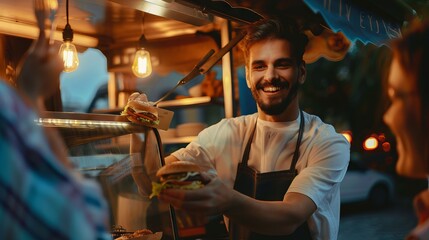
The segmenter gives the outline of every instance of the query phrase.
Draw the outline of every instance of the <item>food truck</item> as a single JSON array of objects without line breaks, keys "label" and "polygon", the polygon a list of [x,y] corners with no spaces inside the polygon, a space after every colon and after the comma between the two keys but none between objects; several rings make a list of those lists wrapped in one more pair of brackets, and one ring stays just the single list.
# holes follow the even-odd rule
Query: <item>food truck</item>
[{"label": "food truck", "polygon": [[[110,207],[112,233],[114,237],[141,229],[148,229],[162,234],[162,239],[195,239],[209,236],[221,239],[226,237],[222,218],[199,219],[160,203],[141,191],[147,183],[155,179],[154,173],[163,165],[163,157],[176,146],[190,142],[207,123],[179,121],[175,118],[184,110],[196,108],[213,107],[221,112],[214,121],[245,114],[246,93],[240,85],[244,80],[239,72],[243,67],[242,56],[236,45],[243,37],[242,26],[272,15],[284,14],[299,20],[310,41],[304,57],[307,63],[311,63],[322,57],[337,62],[345,56],[352,42],[357,40],[378,45],[386,44],[387,40],[398,37],[404,20],[414,15],[415,11],[399,1],[335,1],[299,0],[283,1],[145,0],[60,0],[51,14],[47,32],[54,45],[60,47],[66,40],[62,32],[73,30],[73,42],[78,52],[85,52],[88,48],[98,49],[106,58],[108,76],[106,88],[99,94],[107,96],[108,107],[104,109],[92,109],[86,113],[64,111],[61,99],[61,87],[57,86],[59,92],[46,102],[48,111],[41,114],[37,124],[58,129],[68,148],[70,157],[77,169],[87,177],[97,179],[100,183]],[[0,65],[3,79],[12,81],[19,61],[38,34],[32,1],[24,0],[0,0]],[[158,81],[154,85],[167,85],[163,92],[149,100],[155,102],[159,110],[160,124],[156,126],[148,124],[134,124],[120,114],[132,93],[138,91],[137,85],[148,76],[140,75],[135,60],[142,48],[149,51],[152,71],[160,76],[173,72],[180,73],[176,79],[170,79],[168,84]],[[194,84],[186,89],[188,93],[182,94],[175,92],[178,88]],[[133,149],[130,142],[133,137],[140,143]],[[211,75],[213,67],[219,70],[218,75]],[[137,160],[136,155],[144,156]]]}]

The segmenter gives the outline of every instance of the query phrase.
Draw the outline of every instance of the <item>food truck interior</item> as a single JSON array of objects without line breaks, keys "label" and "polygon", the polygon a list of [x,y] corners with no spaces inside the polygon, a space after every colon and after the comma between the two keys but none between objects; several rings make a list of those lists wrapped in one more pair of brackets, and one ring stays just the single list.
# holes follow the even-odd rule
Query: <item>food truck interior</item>
[{"label": "food truck interior", "polygon": [[[351,4],[355,4],[368,15],[375,11],[383,20],[383,24],[392,23],[384,35],[395,34],[395,27],[415,12],[400,1],[333,1],[289,0],[250,1],[234,0],[225,1],[205,0],[59,0],[58,9],[54,15],[53,42],[59,48],[63,41],[62,33],[68,21],[74,33],[73,42],[80,53],[90,48],[99,49],[106,58],[109,77],[104,93],[108,98],[108,108],[85,113],[72,113],[63,111],[60,86],[57,94],[45,102],[49,112],[43,113],[39,121],[42,126],[58,128],[69,148],[69,155],[78,170],[86,176],[98,179],[102,185],[111,208],[112,233],[118,234],[146,228],[163,233],[162,239],[194,239],[208,236],[225,237],[222,233],[222,219],[208,226],[211,219],[199,219],[171,209],[147,197],[139,184],[146,184],[154,179],[154,171],[162,165],[167,145],[173,148],[192,140],[204,124],[180,122],[174,130],[170,122],[176,123],[175,116],[167,120],[166,130],[132,124],[118,115],[130,94],[137,90],[136,85],[143,79],[133,75],[132,65],[137,46],[142,43],[151,55],[153,71],[160,75],[177,72],[185,76],[192,73],[188,81],[201,76],[209,82],[204,89],[188,95],[167,98],[159,103],[157,107],[167,109],[180,116],[180,110],[214,105],[223,113],[217,118],[237,116],[246,112],[240,103],[245,97],[239,86],[238,68],[243,65],[240,53],[235,45],[243,37],[239,27],[267,16],[281,14],[297,18],[310,38],[310,43],[305,56],[307,62],[313,62],[322,57],[335,61],[341,60],[347,52],[353,37],[353,31],[345,36],[331,22],[351,19]],[[38,34],[32,1],[24,0],[0,0],[0,77],[13,83],[18,62]],[[381,35],[381,21],[362,17],[360,13],[361,24],[376,25],[380,27],[376,36]],[[137,149],[129,148],[132,134],[139,143]],[[218,67],[220,73],[218,77],[210,76],[211,67]],[[213,49],[215,53],[207,60],[204,56]],[[144,157],[137,161],[134,157],[137,152]],[[317,1],[322,3],[322,8],[316,12]],[[206,60],[203,64],[192,71],[201,60]],[[47,29],[51,29],[51,24],[47,22]],[[182,79],[174,79],[173,85]],[[327,19],[330,14],[337,18]],[[142,34],[146,40],[141,42]],[[222,81],[210,81],[214,78]]]}]

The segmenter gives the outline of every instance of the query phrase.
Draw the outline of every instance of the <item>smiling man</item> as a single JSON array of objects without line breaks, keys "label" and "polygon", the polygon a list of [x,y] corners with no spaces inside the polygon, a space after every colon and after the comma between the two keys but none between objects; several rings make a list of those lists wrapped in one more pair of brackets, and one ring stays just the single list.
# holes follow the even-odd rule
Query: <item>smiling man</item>
[{"label": "smiling man", "polygon": [[190,161],[198,164],[208,171],[205,177],[208,183],[202,189],[192,190],[165,189],[159,196],[160,200],[171,204],[177,208],[200,214],[213,215],[221,214],[225,216],[231,239],[337,239],[339,224],[340,201],[339,188],[347,169],[349,158],[349,144],[343,136],[337,133],[333,127],[322,122],[318,117],[301,111],[299,107],[298,90],[305,80],[306,70],[305,63],[302,58],[307,41],[306,36],[301,33],[293,21],[262,20],[248,27],[246,36],[242,43],[246,65],[246,81],[257,103],[258,113],[225,119],[201,132],[195,141],[166,158],[167,163],[174,161]]}]

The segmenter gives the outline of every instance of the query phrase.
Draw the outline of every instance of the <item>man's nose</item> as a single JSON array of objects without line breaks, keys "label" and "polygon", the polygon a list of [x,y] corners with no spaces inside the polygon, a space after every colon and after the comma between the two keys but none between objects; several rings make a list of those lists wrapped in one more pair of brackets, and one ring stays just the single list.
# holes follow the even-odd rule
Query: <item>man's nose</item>
[{"label": "man's nose", "polygon": [[264,75],[264,80],[269,81],[278,77],[276,69],[275,70],[274,66],[267,66],[267,68]]}]

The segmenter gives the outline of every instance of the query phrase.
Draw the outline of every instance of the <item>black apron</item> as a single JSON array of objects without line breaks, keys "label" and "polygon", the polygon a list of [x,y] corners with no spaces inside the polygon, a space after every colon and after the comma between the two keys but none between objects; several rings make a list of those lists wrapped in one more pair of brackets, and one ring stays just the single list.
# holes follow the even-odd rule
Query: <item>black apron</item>
[{"label": "black apron", "polygon": [[[297,173],[295,167],[299,157],[299,147],[301,142],[304,129],[304,123],[303,112],[300,110],[300,123],[297,143],[291,164],[290,169],[286,170],[263,173],[259,173],[255,170],[247,165],[251,145],[255,132],[256,124],[246,146],[241,163],[239,163],[237,171],[236,178],[234,185],[234,189],[248,196],[259,200],[274,201],[282,201],[286,192]],[[229,229],[230,235],[230,239],[237,240],[263,240],[275,239],[290,240],[302,240],[311,239],[307,221],[303,224],[292,234],[285,236],[269,236],[251,232],[251,230],[243,226],[234,223],[233,219],[230,219]]]}]

